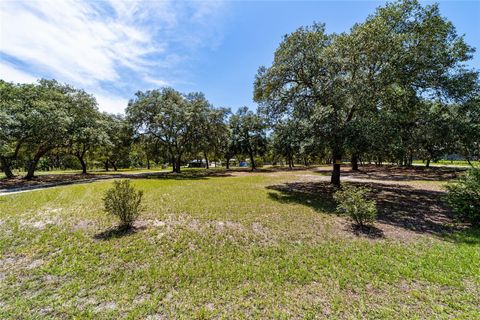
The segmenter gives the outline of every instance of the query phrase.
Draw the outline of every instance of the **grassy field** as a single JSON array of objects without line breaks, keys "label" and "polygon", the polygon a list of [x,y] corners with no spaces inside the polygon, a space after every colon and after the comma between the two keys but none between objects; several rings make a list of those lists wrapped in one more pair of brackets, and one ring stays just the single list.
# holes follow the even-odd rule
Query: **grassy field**
[{"label": "grassy field", "polygon": [[[190,174],[148,179],[134,179],[134,185],[145,192],[145,210],[133,233],[120,233],[114,228],[116,222],[102,211],[102,193],[113,184],[111,180],[42,190],[0,197],[0,319],[51,318],[121,318],[132,319],[281,318],[446,318],[474,319],[480,317],[480,232],[476,230],[457,230],[444,215],[448,213],[441,202],[444,179],[396,179],[391,186],[380,184],[374,179],[369,185],[378,187],[373,195],[379,202],[381,215],[374,234],[357,234],[345,218],[336,216],[324,172],[302,171],[257,173],[238,172],[207,176]],[[416,210],[408,200],[418,204]],[[419,220],[411,224],[412,217]]]},{"label": "grassy field", "polygon": [[[463,166],[470,167],[470,164],[465,160],[439,160],[435,162],[430,162],[430,166],[434,166],[432,167],[439,166]],[[417,165],[425,165],[425,162],[424,162],[420,160],[414,160],[413,163]],[[473,160],[469,162],[474,166],[478,166],[480,165],[480,161],[473,161]]]},{"label": "grassy field", "polygon": [[[115,171],[114,170],[106,171],[102,169],[92,170],[87,171],[90,174],[99,174],[103,175],[110,174],[133,174],[154,172],[171,171],[171,167],[163,169],[159,167],[157,168],[146,169],[130,168],[122,168]],[[35,172],[35,176],[54,175],[64,175],[81,174],[81,170],[58,170],[46,171],[38,170]],[[22,177],[26,175],[25,171],[14,170],[13,173],[17,176]],[[5,174],[2,172],[0,172],[0,179],[5,178]]]}]

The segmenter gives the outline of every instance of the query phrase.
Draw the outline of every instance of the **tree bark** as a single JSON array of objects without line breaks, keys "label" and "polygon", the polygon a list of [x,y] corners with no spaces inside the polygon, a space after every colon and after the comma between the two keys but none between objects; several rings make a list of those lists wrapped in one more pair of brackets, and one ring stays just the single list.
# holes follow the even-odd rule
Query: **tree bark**
[{"label": "tree bark", "polygon": [[429,168],[430,166],[430,159],[427,159],[426,162],[426,168]]},{"label": "tree bark", "polygon": [[180,173],[181,171],[180,164],[180,160],[176,160],[175,165],[175,171],[176,173]]},{"label": "tree bark", "polygon": [[[466,159],[469,165],[473,168],[474,167],[472,163],[471,162],[470,158],[468,156]],[[453,164],[453,159],[452,162]]]},{"label": "tree bark", "polygon": [[81,155],[78,154],[76,155],[81,165],[82,169],[82,174],[87,174],[87,167],[86,163]]},{"label": "tree bark", "polygon": [[173,172],[176,173],[180,173],[181,171],[180,167],[181,161],[181,156],[176,157],[178,158],[173,157],[172,161],[173,163],[172,162],[173,168]]},{"label": "tree bark", "polygon": [[226,160],[226,169],[229,169],[230,163],[230,161],[229,156]]},{"label": "tree bark", "polygon": [[351,162],[352,170],[355,171],[359,171],[358,164],[358,155],[354,153],[353,155],[352,153]]},{"label": "tree bark", "polygon": [[28,180],[31,179],[35,176],[34,175],[38,162],[43,155],[45,153],[37,153],[34,157],[30,162],[28,166],[27,174],[24,178]]},{"label": "tree bark", "polygon": [[147,169],[150,170],[150,160],[147,156]]},{"label": "tree bark", "polygon": [[204,152],[204,155],[206,163],[206,169],[209,169],[209,162],[208,157],[206,152]]},{"label": "tree bark", "polygon": [[107,159],[104,164],[105,168],[105,171],[108,172],[109,170],[109,166],[108,165],[109,161]]},{"label": "tree bark", "polygon": [[12,171],[10,167],[11,166],[5,166],[3,169],[5,176],[9,179],[14,178],[15,176]]},{"label": "tree bark", "polygon": [[0,157],[0,164],[4,173],[8,179],[16,177],[15,176],[11,170],[11,167],[9,161],[4,158],[5,157]]},{"label": "tree bark", "polygon": [[334,186],[339,187],[340,187],[340,177],[341,161],[342,157],[340,152],[336,151],[334,151],[333,154],[333,169],[331,178],[331,182]]},{"label": "tree bark", "polygon": [[115,162],[110,160],[110,164],[111,162],[113,169],[114,167],[114,171],[117,171],[118,169],[115,163]]},{"label": "tree bark", "polygon": [[253,153],[249,153],[249,155],[251,162],[251,169],[252,171],[256,169],[256,167],[254,159]]}]

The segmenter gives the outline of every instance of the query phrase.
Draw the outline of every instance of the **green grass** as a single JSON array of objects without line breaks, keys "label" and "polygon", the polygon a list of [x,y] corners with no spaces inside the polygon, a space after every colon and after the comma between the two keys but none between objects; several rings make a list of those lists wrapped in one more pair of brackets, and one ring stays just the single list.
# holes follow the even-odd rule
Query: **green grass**
[{"label": "green grass", "polygon": [[424,235],[409,238],[393,237],[375,240],[355,236],[346,230],[342,219],[331,213],[331,206],[321,195],[304,198],[288,196],[267,187],[298,179],[297,172],[246,174],[228,177],[191,177],[187,179],[134,179],[134,185],[145,192],[144,200],[146,207],[136,232],[125,235],[109,232],[116,222],[102,211],[102,194],[113,182],[105,181],[0,197],[0,319],[41,318],[156,318],[301,318],[329,317],[336,318],[455,318],[472,319],[480,317],[480,234],[475,231],[455,234],[445,239]]},{"label": "green grass", "polygon": [[[470,167],[470,165],[468,161],[462,160],[439,160],[435,162],[430,162],[430,166],[466,166]],[[425,165],[425,163],[421,160],[414,160],[413,163],[417,165]],[[480,165],[480,161],[471,161],[472,165],[476,166]]]},{"label": "green grass", "polygon": [[[151,169],[141,168],[121,168],[116,171],[112,170],[106,171],[103,169],[94,169],[88,170],[88,174],[103,174],[101,175],[110,174],[120,174],[118,173],[126,174],[145,173],[167,171],[171,171],[171,167],[163,169],[161,167],[155,168],[152,167]],[[53,170],[47,171],[37,170],[35,173],[36,176],[48,175],[57,174],[61,175],[64,174],[81,174],[81,170],[68,169],[66,170]],[[26,175],[25,171],[14,170],[13,173],[17,176],[21,177]],[[0,179],[5,178],[5,174],[2,172],[0,172]]]}]

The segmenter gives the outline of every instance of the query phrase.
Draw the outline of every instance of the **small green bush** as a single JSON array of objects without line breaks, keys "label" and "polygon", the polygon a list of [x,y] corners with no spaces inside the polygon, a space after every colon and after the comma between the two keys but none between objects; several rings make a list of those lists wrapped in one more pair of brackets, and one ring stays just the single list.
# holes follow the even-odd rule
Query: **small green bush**
[{"label": "small green bush", "polygon": [[263,167],[264,165],[264,159],[260,157],[255,157],[254,159],[256,167],[259,168]]},{"label": "small green bush", "polygon": [[448,193],[446,199],[447,203],[452,207],[458,219],[469,222],[475,225],[480,225],[480,168],[472,168],[454,184],[447,186]]},{"label": "small green bush", "polygon": [[338,203],[337,210],[349,216],[358,226],[362,226],[373,223],[375,220],[377,215],[376,202],[373,200],[366,200],[366,194],[370,190],[364,187],[343,186],[343,188],[334,194],[334,200]]},{"label": "small green bush", "polygon": [[103,199],[104,203],[105,211],[120,218],[120,228],[131,228],[133,224],[138,217],[141,211],[141,202],[143,195],[143,191],[136,191],[134,187],[131,185],[129,180],[121,180],[113,182],[114,185],[112,189],[107,190]]}]

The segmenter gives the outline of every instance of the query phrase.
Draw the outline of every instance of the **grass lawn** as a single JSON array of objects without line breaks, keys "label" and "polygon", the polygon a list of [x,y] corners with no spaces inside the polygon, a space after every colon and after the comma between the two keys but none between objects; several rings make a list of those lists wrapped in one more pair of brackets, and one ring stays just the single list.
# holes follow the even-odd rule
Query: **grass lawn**
[{"label": "grass lawn", "polygon": [[[121,168],[116,171],[112,169],[108,171],[102,169],[92,170],[88,170],[88,174],[99,174],[104,175],[113,174],[111,175],[120,174],[133,174],[154,172],[171,171],[171,167],[163,169],[159,167],[154,169],[153,167],[150,169],[124,168]],[[38,170],[35,172],[35,176],[56,175],[64,175],[81,174],[82,170],[58,170],[46,171]],[[14,170],[14,174],[19,177],[22,177],[26,175],[25,171]],[[4,173],[0,171],[0,180],[6,177]]]},{"label": "grass lawn", "polygon": [[[471,160],[469,164],[468,161],[464,160],[439,160],[435,162],[430,162],[430,166],[461,166],[470,167],[470,164],[474,166],[478,166],[480,165],[480,161]],[[412,162],[416,165],[426,165],[424,164],[426,163],[421,160],[415,160]]]},{"label": "grass lawn", "polygon": [[420,179],[411,187],[408,179],[391,185],[381,185],[372,179],[373,197],[378,198],[381,215],[374,234],[356,234],[345,218],[336,216],[323,172],[305,171],[253,173],[242,172],[226,173],[218,176],[172,175],[168,178],[133,179],[134,185],[145,192],[144,201],[146,208],[133,233],[119,233],[114,227],[117,222],[102,211],[102,193],[112,185],[112,180],[46,189],[0,197],[0,319],[51,318],[149,318],[153,319],[176,318],[333,318],[451,318],[480,319],[480,232],[476,230],[457,230],[445,216],[446,210],[441,202],[441,182],[434,191],[429,189],[436,181]]}]

